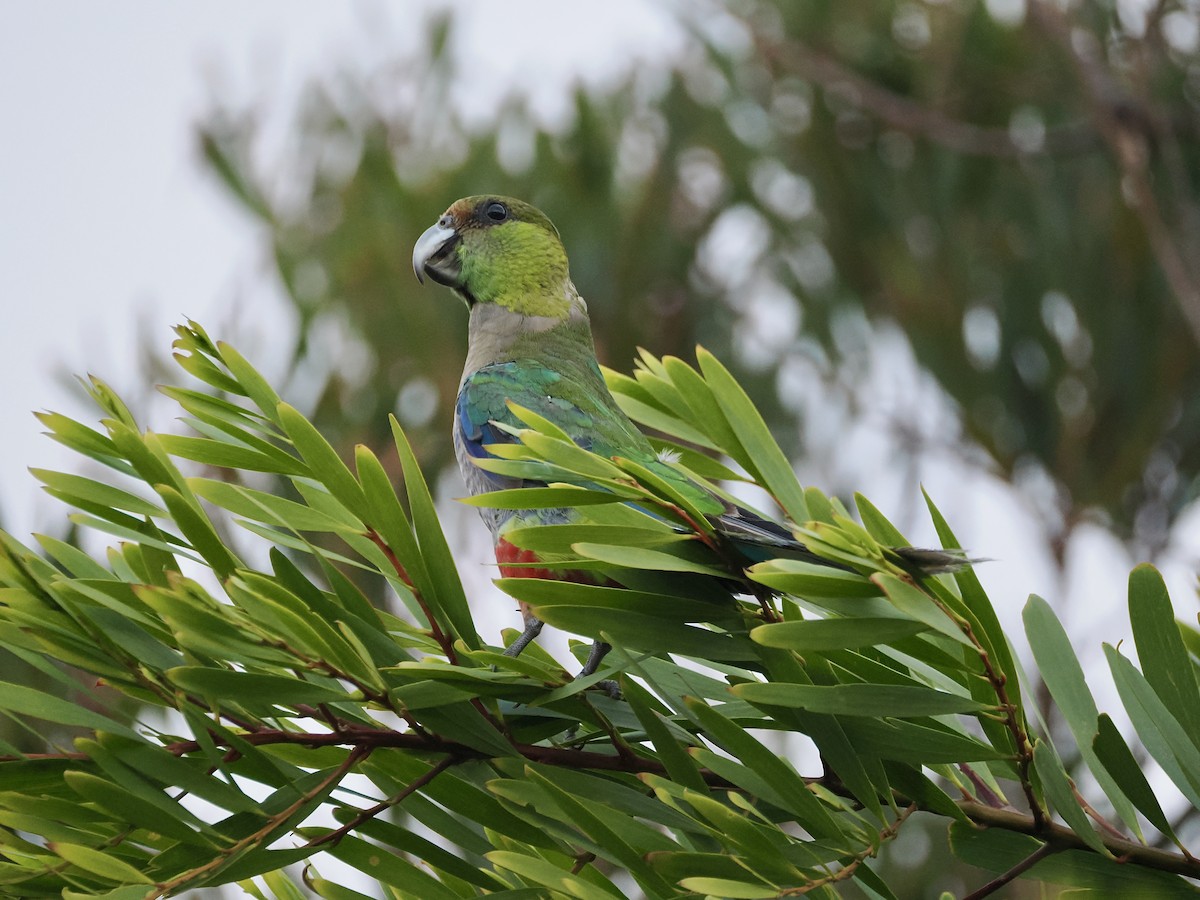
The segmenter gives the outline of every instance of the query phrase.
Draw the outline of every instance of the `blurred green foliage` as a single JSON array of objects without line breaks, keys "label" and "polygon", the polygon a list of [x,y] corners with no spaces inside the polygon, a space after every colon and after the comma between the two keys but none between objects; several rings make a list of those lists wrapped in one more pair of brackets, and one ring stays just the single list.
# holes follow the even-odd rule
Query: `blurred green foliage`
[{"label": "blurred green foliage", "polygon": [[[423,52],[369,78],[338,77],[310,87],[285,158],[255,165],[259,120],[247,110],[215,109],[202,128],[205,154],[248,210],[261,219],[300,323],[292,360],[307,373],[327,372],[315,422],[342,447],[385,440],[386,412],[398,411],[425,462],[450,459],[447,426],[465,342],[464,311],[445,294],[419,293],[408,264],[413,240],[454,198],[487,190],[522,196],[546,210],[559,227],[571,257],[573,277],[590,304],[602,360],[625,369],[638,345],[685,356],[698,341],[730,361],[789,451],[801,454],[802,416],[821,416],[822,392],[860,392],[852,373],[887,321],[900,325],[916,357],[961,411],[966,440],[984,449],[1001,475],[1050,491],[1047,536],[1062,543],[1080,517],[1095,516],[1151,552],[1163,545],[1174,517],[1195,494],[1200,448],[1200,306],[1171,262],[1200,260],[1196,199],[1197,65],[1191,6],[1161,2],[1140,19],[1107,3],[1086,4],[1069,15],[1042,3],[790,3],[732,1],[679,8],[687,49],[605,88],[575,88],[573,116],[549,126],[538,121],[527,99],[514,92],[483,126],[465,122],[453,99],[465,76],[450,14],[431,21]],[[812,384],[801,391],[775,374],[790,368]]]}]

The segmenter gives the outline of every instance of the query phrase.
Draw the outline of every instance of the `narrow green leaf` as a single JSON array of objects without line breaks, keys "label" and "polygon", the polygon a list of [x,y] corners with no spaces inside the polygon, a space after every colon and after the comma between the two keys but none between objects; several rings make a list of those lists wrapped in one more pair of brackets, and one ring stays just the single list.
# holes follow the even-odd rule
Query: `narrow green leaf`
[{"label": "narrow green leaf", "polygon": [[781,758],[715,708],[700,700],[688,699],[685,705],[697,723],[709,736],[737,758],[748,768],[758,773],[781,797],[787,810],[796,816],[796,821],[815,837],[842,840],[846,836],[827,809],[808,788],[803,779]]},{"label": "narrow green leaf", "polygon": [[48,556],[77,578],[109,579],[113,576],[107,569],[78,547],[50,536],[36,533],[32,535]]},{"label": "narrow green leaf", "polygon": [[797,480],[791,465],[778,446],[761,416],[748,396],[724,366],[712,355],[702,348],[697,348],[697,359],[718,403],[761,475],[765,486],[775,497],[792,520],[799,523],[807,522],[810,518],[803,490]]},{"label": "narrow green leaf", "polygon": [[609,900],[623,896],[614,887],[610,890],[592,883],[539,857],[507,851],[494,851],[486,854],[486,858],[499,868],[506,869],[533,883],[542,885],[555,891],[580,900]]},{"label": "narrow green leaf", "polygon": [[973,645],[963,632],[962,628],[929,596],[909,581],[887,573],[878,573],[871,579],[882,588],[888,598],[899,611],[927,625],[944,635],[974,650]]},{"label": "narrow green leaf", "polygon": [[294,706],[298,704],[318,705],[356,699],[354,694],[288,676],[249,673],[198,666],[185,666],[169,670],[164,674],[179,688],[208,696],[214,696],[261,708],[264,705]]},{"label": "narrow green leaf", "polygon": [[927,630],[927,625],[907,618],[869,618],[865,617],[791,621],[758,626],[750,632],[750,638],[761,645],[792,650],[801,653],[812,651],[825,651],[888,644]]},{"label": "narrow green leaf", "polygon": [[608,480],[619,480],[622,476],[621,470],[607,460],[580,447],[567,437],[557,438],[528,429],[520,430],[519,436],[521,443],[540,458],[585,478],[594,478]]},{"label": "narrow green leaf", "polygon": [[708,435],[679,418],[639,399],[630,393],[624,391],[614,390],[614,396],[622,410],[634,421],[643,426],[695,445],[713,450],[718,449],[716,444]]},{"label": "narrow green leaf", "polygon": [[815,685],[752,682],[732,686],[731,691],[735,696],[752,703],[807,709],[814,712],[853,716],[884,717],[917,717],[980,712],[988,707],[970,698],[916,685],[861,684]]},{"label": "narrow green leaf", "polygon": [[390,479],[377,457],[363,444],[356,447],[356,466],[370,510],[370,525],[384,544],[385,553],[395,557],[393,568],[398,564],[401,570],[395,574],[423,597],[436,597],[437,593],[429,574],[407,515],[400,503]]},{"label": "narrow green leaf", "polygon": [[595,585],[536,578],[501,578],[493,582],[503,591],[516,599],[543,607],[560,606],[593,606],[621,615],[628,613],[642,614],[679,622],[707,622],[735,627],[741,623],[741,616],[733,604],[719,605],[709,602],[603,585]]},{"label": "narrow green leaf", "polygon": [[11,713],[30,716],[59,724],[113,732],[136,738],[136,733],[124,725],[106,716],[78,704],[52,696],[37,689],[7,682],[0,682],[0,709]]},{"label": "narrow green leaf", "polygon": [[237,380],[244,392],[262,412],[266,416],[278,425],[283,425],[278,409],[281,399],[267,381],[261,375],[235,348],[224,342],[217,342],[216,347],[220,354],[222,360],[232,374]]},{"label": "narrow green leaf", "polygon": [[209,438],[178,435],[163,435],[159,438],[165,450],[173,456],[194,461],[206,465],[232,469],[265,472],[276,474],[303,476],[308,474],[308,467],[280,449],[268,454],[227,441]]},{"label": "narrow green leaf", "polygon": [[364,519],[369,515],[367,503],[360,484],[333,448],[308,420],[294,408],[285,403],[280,403],[277,408],[280,423],[314,476],[328,489],[329,493],[359,519]]},{"label": "narrow green leaf", "polygon": [[344,519],[335,518],[308,505],[274,495],[270,493],[215,479],[197,477],[188,479],[188,484],[195,494],[212,504],[247,519],[278,526],[299,532],[329,532],[336,533],[353,527],[348,516]]},{"label": "narrow green leaf", "polygon": [[190,503],[198,509],[198,505],[188,496],[183,477],[158,442],[157,436],[149,432],[142,434],[133,428],[118,422],[105,422],[112,438],[119,451],[135,469],[138,477],[147,484],[154,486],[162,484],[172,486]]},{"label": "narrow green leaf", "polygon": [[616,618],[602,608],[567,605],[544,606],[534,605],[534,613],[553,627],[594,638],[607,634],[618,644],[626,648],[670,652],[699,659],[733,662],[757,659],[755,645],[743,636],[719,632],[674,622],[650,615],[628,612]]},{"label": "narrow green leaf", "polygon": [[221,391],[234,394],[240,394],[244,393],[237,381],[219,369],[206,357],[199,352],[185,353],[177,352],[172,355],[177,364],[187,372],[199,380]]},{"label": "narrow green leaf", "polygon": [[977,739],[943,726],[938,727],[897,718],[885,719],[875,717],[849,716],[839,720],[851,745],[858,753],[915,765],[929,765],[1006,759],[1005,755]]},{"label": "narrow green leaf", "polygon": [[1166,707],[1143,675],[1114,647],[1105,643],[1104,650],[1121,700],[1143,744],[1180,791],[1196,806],[1200,808],[1200,753],[1187,735],[1172,711]]},{"label": "narrow green leaf", "polygon": [[77,497],[95,504],[127,511],[139,516],[158,516],[164,513],[162,507],[138,496],[108,484],[81,476],[35,468],[30,468],[31,474],[48,487],[55,489],[58,496]]},{"label": "narrow green leaf", "polygon": [[[685,545],[676,546],[677,553],[638,547],[619,545],[605,545],[589,543],[578,543],[572,546],[576,553],[587,558],[614,565],[635,569],[643,569],[655,571],[688,572],[720,578],[730,578],[730,572],[685,557]],[[706,554],[691,553],[693,556]]]},{"label": "narrow green leaf", "polygon": [[1085,813],[1074,794],[1073,787],[1061,761],[1047,740],[1038,739],[1034,747],[1034,764],[1047,798],[1073,831],[1096,852],[1105,857],[1113,858],[1100,837],[1091,826]]},{"label": "narrow green leaf", "polygon": [[665,507],[661,502],[656,505],[660,513],[679,519],[676,507],[685,514],[692,528],[700,532],[709,533],[714,529],[707,517],[722,514],[726,509],[725,504],[701,488],[698,483],[684,482],[675,478],[674,471],[666,472],[667,465],[662,463],[663,469],[657,472],[635,460],[617,456],[616,461],[622,471],[632,476],[643,490],[670,505]]},{"label": "narrow green leaf", "polygon": [[348,834],[338,842],[327,846],[326,851],[336,858],[366,875],[398,890],[406,897],[418,897],[424,900],[459,900],[458,894],[423,870],[396,854],[383,852],[378,846]]},{"label": "narrow green leaf", "polygon": [[676,736],[668,726],[667,720],[653,708],[654,700],[640,684],[623,674],[620,678],[622,693],[653,745],[673,781],[686,787],[701,791],[706,790],[707,785],[700,773],[699,767],[687,751],[682,738]]},{"label": "narrow green leaf", "polygon": [[472,747],[480,752],[492,757],[519,756],[517,750],[491,722],[485,719],[476,707],[464,701],[425,708],[421,714],[421,721],[430,731]]},{"label": "narrow green leaf", "polygon": [[603,849],[603,855],[624,866],[643,888],[654,894],[670,894],[671,888],[659,875],[646,865],[642,853],[638,852],[615,831],[605,824],[598,814],[533,767],[526,765],[525,772],[530,780],[545,791],[559,810],[561,819],[569,823],[591,839],[597,846]]},{"label": "narrow green leaf", "polygon": [[55,441],[79,453],[125,474],[134,474],[134,469],[124,460],[114,442],[99,432],[61,414],[49,412],[34,413],[39,421],[51,430],[46,433]]},{"label": "narrow green leaf", "polygon": [[64,779],[76,793],[116,816],[123,821],[142,829],[184,842],[212,849],[213,843],[202,836],[201,830],[189,826],[189,822],[199,826],[199,820],[185,808],[168,809],[163,807],[169,802],[164,795],[162,804],[149,802],[124,787],[109,780],[81,771],[64,772]]},{"label": "narrow green leaf", "polygon": [[[236,813],[263,814],[258,804],[234,786],[218,778],[212,778],[202,758],[179,758],[167,748],[141,740],[131,740],[123,736],[102,732],[97,735],[100,744],[123,764],[137,772],[142,777],[163,786],[178,787],[222,809]],[[164,794],[164,802],[169,802]]]},{"label": "narrow green leaf", "polygon": [[1162,576],[1150,564],[1142,564],[1133,569],[1129,577],[1128,590],[1128,606],[1134,640],[1143,674],[1165,705],[1174,712],[1180,724],[1196,746],[1200,748],[1200,696],[1195,671],[1174,616],[1172,605]]},{"label": "narrow green leaf", "polygon": [[430,578],[436,589],[436,601],[443,611],[451,629],[470,649],[480,649],[482,642],[476,634],[470,609],[428,486],[421,473],[411,445],[395,417],[389,416],[393,437],[401,463],[411,512],[412,522]]},{"label": "narrow green leaf", "polygon": [[[1005,634],[990,600],[973,568],[967,567],[953,573],[963,604],[979,625],[977,637],[982,643],[998,673],[1006,678],[1009,698],[1023,719],[1018,671]],[[922,492],[942,546],[948,549],[963,550],[962,546],[927,493]]]},{"label": "narrow green leaf", "polygon": [[680,880],[679,885],[684,889],[713,897],[728,898],[732,900],[760,900],[760,898],[773,898],[779,896],[779,889],[766,884],[710,877],[690,877]]},{"label": "narrow green leaf", "polygon": [[1179,845],[1171,825],[1162,808],[1140,765],[1111,719],[1106,713],[1098,717],[1096,734],[1092,744],[1095,755],[1111,778],[1117,783],[1123,793],[1157,829]]},{"label": "narrow green leaf", "polygon": [[693,535],[677,532],[664,523],[661,528],[636,527],[619,525],[587,524],[546,525],[514,528],[505,532],[506,539],[516,547],[545,553],[570,553],[575,543],[592,543],[641,547],[650,547],[694,540]]},{"label": "narrow green leaf", "polygon": [[244,572],[227,583],[227,589],[240,608],[270,631],[275,631],[290,644],[293,651],[299,651],[311,658],[324,660],[338,673],[381,692],[385,687],[370,657],[362,657],[335,626],[313,611],[306,602],[278,584],[276,580],[257,573]]},{"label": "narrow green leaf", "polygon": [[70,863],[104,878],[121,883],[151,884],[152,880],[138,869],[110,854],[82,845],[60,842],[47,842],[46,847],[58,856]]},{"label": "narrow green leaf", "polygon": [[772,588],[809,599],[836,598],[860,598],[877,597],[882,594],[880,587],[867,578],[855,572],[843,571],[814,563],[787,559],[775,559],[754,565],[747,570],[749,577]]},{"label": "narrow green leaf", "polygon": [[459,502],[470,506],[494,509],[535,509],[583,506],[627,502],[632,496],[565,486],[555,487],[523,488],[500,490],[468,497],[459,498]]},{"label": "narrow green leaf", "polygon": [[223,579],[229,577],[241,564],[231,553],[216,532],[208,518],[187,500],[178,490],[165,484],[158,484],[154,487],[165,503],[173,519],[196,552],[200,554],[218,577]]},{"label": "narrow green leaf", "polygon": [[707,445],[726,453],[744,466],[753,461],[717,401],[712,388],[696,370],[677,357],[667,355],[659,365],[659,374],[638,373],[638,383],[654,395],[656,399],[688,424],[693,424],[702,431]]},{"label": "narrow green leaf", "polygon": [[855,506],[866,530],[874,540],[887,547],[901,547],[908,546],[908,541],[898,529],[863,495],[856,493],[854,496]]},{"label": "narrow green leaf", "polygon": [[1132,804],[1097,758],[1092,748],[1097,726],[1098,711],[1075,652],[1063,627],[1046,601],[1032,594],[1023,611],[1025,630],[1041,676],[1056,703],[1062,711],[1082,756],[1123,822],[1140,837],[1140,826]]}]

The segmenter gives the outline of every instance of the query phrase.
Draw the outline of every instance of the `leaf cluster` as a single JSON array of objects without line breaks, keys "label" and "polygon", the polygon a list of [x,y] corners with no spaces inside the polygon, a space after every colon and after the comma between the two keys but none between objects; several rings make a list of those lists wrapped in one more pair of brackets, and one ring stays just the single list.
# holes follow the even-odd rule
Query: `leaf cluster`
[{"label": "leaf cluster", "polygon": [[[235,351],[192,322],[178,328],[176,359],[193,381],[161,388],[180,408],[188,435],[146,431],[102,380],[90,381],[99,429],[55,413],[42,416],[52,437],[105,469],[103,478],[39,470],[47,491],[75,508],[74,523],[113,542],[101,559],[43,535],[37,551],[0,535],[0,644],[74,693],[74,702],[14,684],[0,685],[0,712],[45,739],[44,753],[0,747],[0,884],[9,896],[135,899],[236,882],[256,896],[299,896],[280,870],[300,862],[308,889],[333,900],[365,896],[321,870],[328,857],[358,870],[389,896],[745,897],[834,896],[850,881],[871,897],[894,897],[871,861],[917,812],[942,819],[958,856],[1006,881],[1019,875],[1088,890],[1121,887],[1147,897],[1190,895],[1197,869],[1113,719],[1099,712],[1057,619],[1036,597],[1026,608],[1027,633],[1043,676],[1116,823],[1103,821],[1066,775],[1064,749],[1033,729],[1021,673],[988,599],[971,570],[921,578],[893,551],[907,542],[867,500],[857,498],[858,522],[838,501],[798,484],[759,414],[717,358],[700,351],[698,365],[645,355],[633,376],[608,375],[630,415],[661,431],[681,470],[721,491],[739,479],[766,490],[813,552],[841,568],[777,558],[743,569],[669,481],[626,461],[585,454],[548,423],[524,412],[519,450],[493,466],[536,468],[560,486],[484,502],[579,506],[582,524],[526,529],[521,543],[609,575],[607,586],[508,578],[499,583],[552,625],[614,645],[603,670],[577,680],[535,645],[513,660],[478,636],[428,488],[399,426],[386,455],[359,446],[350,464]],[[1130,579],[1131,612],[1141,671],[1114,647],[1107,650],[1123,704],[1143,744],[1187,802],[1200,809],[1200,697],[1195,676],[1196,631],[1178,626],[1157,573],[1142,567]],[[346,574],[357,569],[385,579],[400,607],[395,614],[371,604]],[[110,710],[114,692],[143,704],[134,721]],[[288,485],[288,496],[256,486],[268,474]],[[947,548],[955,538],[931,503],[930,512]],[[622,696],[589,688],[617,677]],[[1154,848],[1155,833],[1179,845],[1179,853]]]}]

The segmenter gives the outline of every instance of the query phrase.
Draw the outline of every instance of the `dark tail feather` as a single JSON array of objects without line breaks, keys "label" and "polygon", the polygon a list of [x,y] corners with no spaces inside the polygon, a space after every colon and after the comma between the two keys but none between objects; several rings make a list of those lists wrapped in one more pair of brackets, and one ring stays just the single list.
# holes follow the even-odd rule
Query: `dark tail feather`
[{"label": "dark tail feather", "polygon": [[[720,516],[715,519],[721,533],[730,539],[749,560],[756,562],[778,557],[798,559],[837,569],[846,569],[847,567],[817,556],[780,524],[760,517],[743,509],[739,509],[734,513]],[[929,549],[909,547],[889,548],[900,564],[920,575],[932,575],[955,572],[987,559],[969,557],[965,551],[953,549]]]},{"label": "dark tail feather", "polygon": [[967,568],[976,563],[988,561],[988,558],[970,557],[964,550],[950,549],[931,549],[908,547],[890,548],[893,553],[919,573],[925,575],[932,575],[955,572]]}]

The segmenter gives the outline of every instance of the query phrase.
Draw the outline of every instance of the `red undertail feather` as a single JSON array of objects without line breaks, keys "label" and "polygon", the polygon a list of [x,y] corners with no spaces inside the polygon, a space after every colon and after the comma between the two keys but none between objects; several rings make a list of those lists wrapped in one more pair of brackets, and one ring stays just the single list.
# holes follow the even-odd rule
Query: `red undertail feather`
[{"label": "red undertail feather", "polygon": [[495,544],[495,553],[501,575],[507,578],[532,578],[571,582],[573,583],[611,585],[615,584],[609,578],[585,571],[551,568],[536,565],[542,561],[535,551],[519,548],[501,537]]}]

